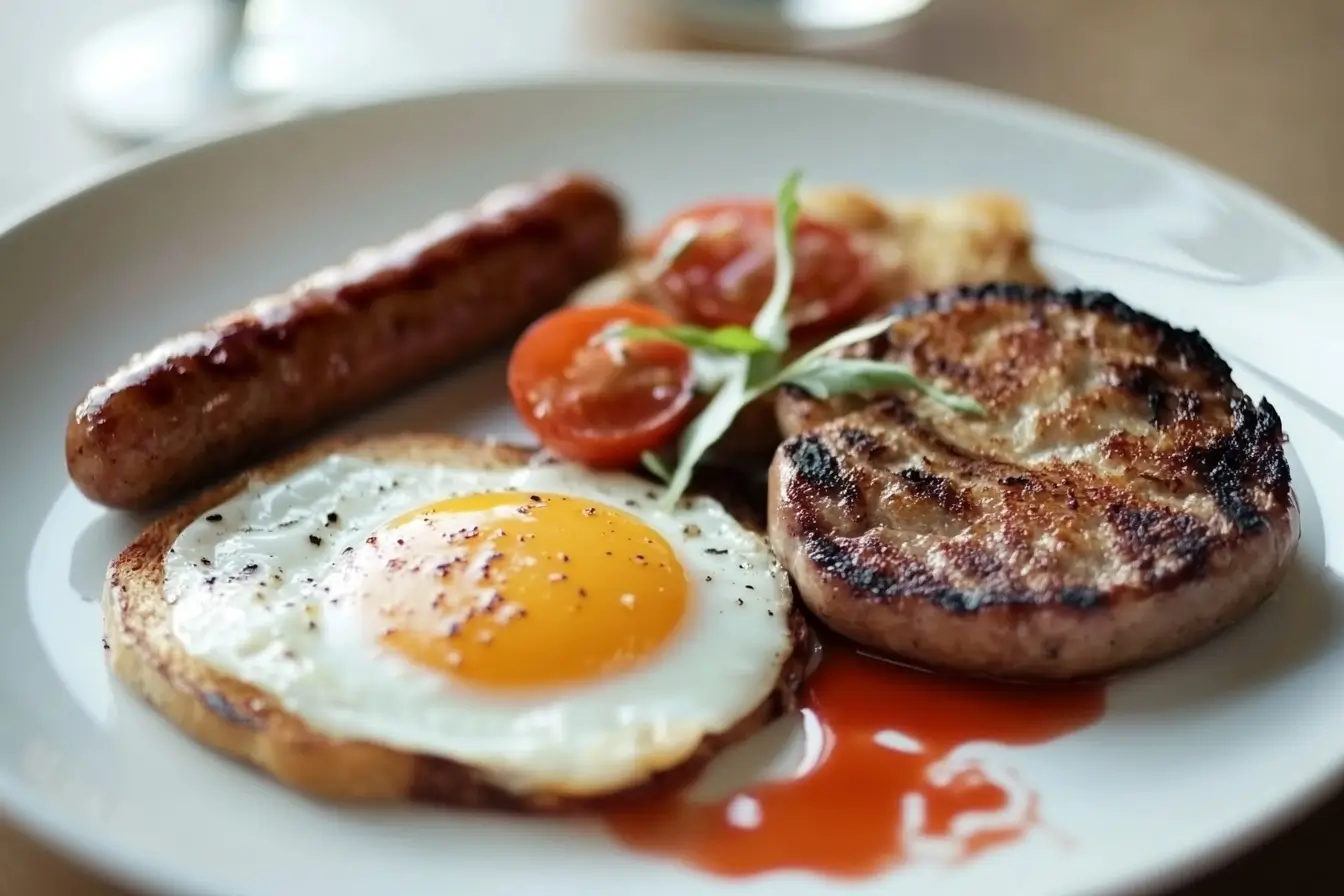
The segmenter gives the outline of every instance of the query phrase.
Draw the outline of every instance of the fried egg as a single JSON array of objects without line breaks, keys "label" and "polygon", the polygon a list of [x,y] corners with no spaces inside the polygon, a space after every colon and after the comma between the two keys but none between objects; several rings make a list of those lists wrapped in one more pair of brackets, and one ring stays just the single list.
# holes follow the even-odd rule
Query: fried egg
[{"label": "fried egg", "polygon": [[697,496],[663,510],[649,485],[634,476],[559,464],[488,470],[337,454],[278,481],[255,483],[186,526],[165,558],[165,587],[173,633],[190,656],[271,695],[286,709],[328,737],[363,740],[458,761],[512,792],[584,796],[620,791],[690,758],[704,737],[726,731],[766,701],[794,647],[788,619],[792,590],[765,543],[714,500]]}]

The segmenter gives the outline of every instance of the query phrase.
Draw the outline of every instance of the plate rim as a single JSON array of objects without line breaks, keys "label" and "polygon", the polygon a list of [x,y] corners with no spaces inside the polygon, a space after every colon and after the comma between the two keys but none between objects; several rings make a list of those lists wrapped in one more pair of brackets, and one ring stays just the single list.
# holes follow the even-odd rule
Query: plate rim
[{"label": "plate rim", "polygon": [[[1257,188],[1181,152],[1099,120],[1034,99],[936,77],[835,61],[739,53],[625,52],[592,59],[480,72],[346,100],[262,109],[242,121],[232,120],[194,130],[174,140],[133,150],[51,187],[0,219],[0,244],[96,191],[170,160],[273,131],[301,128],[324,119],[354,117],[378,109],[445,102],[458,95],[500,93],[554,88],[646,83],[753,86],[850,94],[865,93],[959,111],[974,117],[1027,120],[1050,131],[1198,176],[1246,204],[1253,212],[1300,239],[1344,271],[1344,244]],[[169,870],[118,848],[109,839],[72,820],[68,812],[51,806],[7,773],[0,773],[0,816],[29,837],[95,875],[155,892],[217,893],[207,876],[181,869]],[[1086,894],[1120,894],[1178,885],[1218,867],[1303,818],[1336,793],[1344,781],[1343,758],[1338,768],[1204,852],[1085,889]],[[1315,411],[1299,404],[1301,412],[1315,418]]]},{"label": "plate rim", "polygon": [[434,103],[456,94],[641,81],[755,84],[800,90],[857,91],[894,95],[934,105],[974,108],[1011,118],[1029,117],[1095,144],[1122,145],[1127,151],[1205,177],[1298,234],[1344,265],[1344,244],[1296,211],[1235,176],[1162,143],[1092,117],[1033,98],[935,76],[824,59],[782,57],[760,54],[713,52],[633,51],[608,54],[604,57],[465,74],[450,83],[433,79],[421,85],[399,86],[372,96],[258,108],[252,115],[201,127],[160,143],[141,146],[37,193],[0,218],[0,240],[11,238],[13,234],[90,192],[160,163],[265,132],[304,126],[317,120],[361,114],[372,109]]}]

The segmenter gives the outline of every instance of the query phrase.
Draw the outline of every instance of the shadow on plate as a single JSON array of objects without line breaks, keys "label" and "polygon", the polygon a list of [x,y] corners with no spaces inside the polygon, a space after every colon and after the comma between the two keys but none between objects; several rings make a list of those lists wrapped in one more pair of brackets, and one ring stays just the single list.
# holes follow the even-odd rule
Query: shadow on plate
[{"label": "shadow on plate", "polygon": [[1344,580],[1325,565],[1326,552],[1323,517],[1315,493],[1297,457],[1290,451],[1296,493],[1300,504],[1302,539],[1291,567],[1278,591],[1250,617],[1204,645],[1152,667],[1118,679],[1109,691],[1108,714],[1182,714],[1215,709],[1222,703],[1266,687],[1304,667],[1344,637]]},{"label": "shadow on plate", "polygon": [[149,515],[107,511],[99,514],[76,538],[71,549],[70,584],[82,601],[92,603],[100,600],[109,563],[154,519]]}]

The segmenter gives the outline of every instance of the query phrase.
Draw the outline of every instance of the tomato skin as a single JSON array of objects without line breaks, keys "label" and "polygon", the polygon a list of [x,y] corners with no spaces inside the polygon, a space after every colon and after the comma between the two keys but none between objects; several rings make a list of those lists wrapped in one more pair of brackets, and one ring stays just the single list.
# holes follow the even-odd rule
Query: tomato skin
[{"label": "tomato skin", "polygon": [[525,424],[553,454],[596,467],[629,467],[638,464],[642,452],[656,450],[672,440],[689,419],[695,392],[689,351],[679,344],[658,341],[622,342],[597,338],[609,328],[622,323],[659,327],[676,323],[671,317],[648,305],[624,302],[611,305],[561,308],[535,321],[515,344],[509,363],[507,379],[514,406]]},{"label": "tomato skin", "polygon": [[[696,224],[700,233],[657,275],[656,282],[669,310],[679,319],[711,328],[731,324],[749,326],[772,289],[774,278],[774,205],[758,199],[728,199],[701,203],[670,216],[652,238],[650,251],[655,254],[682,221]],[[862,315],[874,274],[871,259],[847,229],[800,215],[795,228],[795,277],[786,317],[791,330],[811,331],[835,329]]]}]

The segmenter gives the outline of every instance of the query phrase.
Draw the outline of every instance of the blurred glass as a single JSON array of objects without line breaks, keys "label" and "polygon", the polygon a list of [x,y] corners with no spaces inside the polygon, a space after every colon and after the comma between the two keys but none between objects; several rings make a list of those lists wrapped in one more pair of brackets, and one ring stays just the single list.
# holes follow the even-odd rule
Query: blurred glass
[{"label": "blurred glass", "polygon": [[397,55],[395,43],[366,10],[377,7],[367,3],[358,8],[341,0],[170,0],[112,25],[79,48],[72,63],[71,97],[75,110],[86,123],[106,136],[129,142],[149,141],[195,127],[213,125],[268,101],[320,95],[323,87],[359,79]]},{"label": "blurred glass", "polygon": [[905,21],[929,4],[932,0],[656,0],[660,10],[682,25],[711,40],[763,47],[836,47],[885,39],[899,29]]}]

